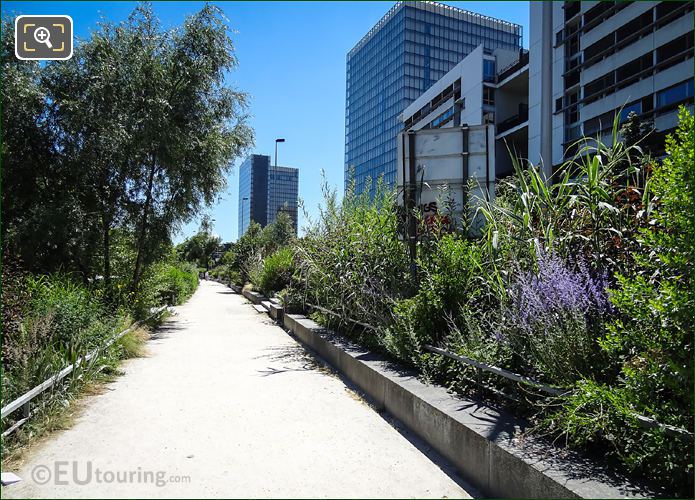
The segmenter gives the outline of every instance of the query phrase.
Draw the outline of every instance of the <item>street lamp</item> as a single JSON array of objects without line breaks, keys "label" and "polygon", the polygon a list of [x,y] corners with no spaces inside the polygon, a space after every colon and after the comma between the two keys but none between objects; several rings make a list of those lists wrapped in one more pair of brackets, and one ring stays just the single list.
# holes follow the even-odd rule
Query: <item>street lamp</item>
[{"label": "street lamp", "polygon": [[[203,251],[206,262],[205,260],[206,274],[209,270],[210,260],[211,258],[217,266],[217,260],[214,256],[214,251],[208,256],[208,244],[210,240],[209,238],[212,234],[212,227],[216,221],[213,217],[205,221],[205,229],[206,241],[204,244]],[[207,273],[206,278],[207,280]]]},{"label": "street lamp", "polygon": [[241,221],[242,233],[238,235],[240,238],[243,234],[244,230],[243,224],[244,222],[244,201],[248,201],[249,198],[247,197],[243,197],[242,200],[242,204],[241,209],[242,207],[242,212],[241,217],[242,217]]},{"label": "street lamp", "polygon": [[286,142],[284,138],[278,138],[276,139],[275,140],[275,167],[277,167],[277,157],[278,147],[278,143],[282,142],[282,143]]}]

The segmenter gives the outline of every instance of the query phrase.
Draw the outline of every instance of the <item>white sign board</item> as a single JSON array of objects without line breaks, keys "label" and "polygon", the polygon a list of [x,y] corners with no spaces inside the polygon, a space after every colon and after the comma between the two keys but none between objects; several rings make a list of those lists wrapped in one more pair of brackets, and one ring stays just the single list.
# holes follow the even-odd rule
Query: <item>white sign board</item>
[{"label": "white sign board", "polygon": [[[426,219],[437,215],[452,216],[459,220],[466,204],[473,213],[477,205],[476,200],[494,197],[495,169],[495,158],[494,153],[495,135],[494,124],[436,129],[426,129],[402,132],[398,138],[398,157],[397,180],[400,205],[404,204],[403,198],[404,188],[410,181],[411,158],[414,162],[416,190],[416,205],[420,207]],[[466,192],[470,180],[474,185]]]}]

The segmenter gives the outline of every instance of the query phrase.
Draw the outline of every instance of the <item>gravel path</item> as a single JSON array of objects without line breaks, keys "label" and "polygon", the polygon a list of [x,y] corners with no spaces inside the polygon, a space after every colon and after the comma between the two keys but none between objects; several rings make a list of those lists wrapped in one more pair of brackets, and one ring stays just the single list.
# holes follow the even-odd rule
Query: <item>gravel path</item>
[{"label": "gravel path", "polygon": [[223,285],[203,281],[195,295],[168,320],[149,344],[149,356],[124,363],[124,373],[103,394],[91,397],[72,428],[54,435],[31,451],[18,475],[24,480],[3,490],[3,498],[158,497],[391,497],[468,498],[473,490],[451,473],[421,441],[394,427],[359,398],[341,380],[314,360],[294,339]]}]

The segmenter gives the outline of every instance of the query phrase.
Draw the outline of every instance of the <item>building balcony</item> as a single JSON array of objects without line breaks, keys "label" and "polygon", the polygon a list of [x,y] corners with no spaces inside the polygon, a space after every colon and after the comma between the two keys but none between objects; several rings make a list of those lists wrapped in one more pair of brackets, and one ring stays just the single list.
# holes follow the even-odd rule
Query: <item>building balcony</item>
[{"label": "building balcony", "polygon": [[501,122],[496,126],[497,130],[497,135],[500,135],[507,131],[508,131],[528,121],[528,107],[524,106],[520,106],[520,109],[518,114],[508,118]]},{"label": "building balcony", "polygon": [[521,50],[519,59],[499,72],[496,78],[496,83],[500,83],[513,74],[517,71],[521,69],[529,63],[529,51],[525,50]]}]

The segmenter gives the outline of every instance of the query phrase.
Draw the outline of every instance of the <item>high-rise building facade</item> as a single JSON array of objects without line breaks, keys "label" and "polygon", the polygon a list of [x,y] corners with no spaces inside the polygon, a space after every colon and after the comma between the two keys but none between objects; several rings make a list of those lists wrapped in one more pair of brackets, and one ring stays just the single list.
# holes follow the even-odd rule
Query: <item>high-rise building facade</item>
[{"label": "high-rise building facade", "polygon": [[239,236],[243,235],[250,224],[252,220],[264,227],[267,223],[268,179],[268,174],[270,167],[270,157],[265,155],[258,155],[252,154],[242,164],[239,171],[239,181],[238,232]]},{"label": "high-rise building facade", "polygon": [[299,172],[297,168],[278,166],[271,166],[269,170],[268,185],[267,216],[267,223],[269,224],[275,221],[279,212],[284,212],[289,215],[293,223],[293,227],[297,230],[298,218],[298,178]]},{"label": "high-rise building facade", "polygon": [[654,123],[657,139],[677,125],[677,107],[682,104],[693,107],[693,1],[654,2],[632,1],[568,1],[562,2],[530,1],[529,126],[529,159],[536,164],[542,160],[547,175],[569,155],[573,155],[572,144],[582,136],[608,138],[616,112],[623,122],[631,111]]},{"label": "high-rise building facade", "polygon": [[270,156],[252,154],[242,164],[239,171],[238,232],[239,236],[243,235],[252,221],[258,223],[263,227],[273,222],[281,211],[286,211],[292,220],[295,233],[297,229],[298,193],[298,169],[296,168],[270,165]]},{"label": "high-rise building facade", "polygon": [[396,3],[387,13],[356,45],[347,55],[346,82],[346,106],[345,181],[347,186],[353,174],[358,192],[368,188],[365,184],[369,177],[374,183],[382,173],[386,183],[393,186],[396,176],[396,136],[403,129],[399,116],[404,109],[477,47],[482,44],[486,49],[502,48],[519,51],[522,41],[522,26],[434,2],[405,1]]}]

